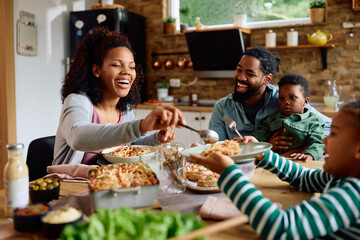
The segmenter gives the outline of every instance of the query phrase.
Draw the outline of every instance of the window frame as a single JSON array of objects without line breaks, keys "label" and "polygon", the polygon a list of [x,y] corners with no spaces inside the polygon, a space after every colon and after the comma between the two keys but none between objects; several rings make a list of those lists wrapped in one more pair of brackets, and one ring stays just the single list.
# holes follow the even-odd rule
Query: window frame
[{"label": "window frame", "polygon": [[[302,25],[306,25],[311,24],[311,22],[310,17],[308,18],[302,18],[286,20],[276,20],[266,21],[248,22],[245,26],[244,28],[249,29],[263,28],[280,27]],[[168,8],[168,15],[173,17],[176,18],[177,30],[181,29],[180,28],[180,15],[179,11],[180,5],[180,0],[167,0]],[[228,27],[235,26],[232,24],[222,24],[218,25],[214,25],[206,26],[209,28],[215,28]],[[195,27],[190,27],[187,29],[191,30],[195,29]]]}]

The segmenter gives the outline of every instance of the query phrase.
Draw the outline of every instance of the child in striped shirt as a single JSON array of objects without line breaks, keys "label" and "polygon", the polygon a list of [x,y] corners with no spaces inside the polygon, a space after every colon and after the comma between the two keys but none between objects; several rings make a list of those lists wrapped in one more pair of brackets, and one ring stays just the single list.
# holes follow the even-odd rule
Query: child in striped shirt
[{"label": "child in striped shirt", "polygon": [[217,153],[207,157],[198,156],[192,154],[188,160],[190,162],[201,164],[215,172],[221,173],[218,183],[219,186],[242,212],[248,215],[250,223],[260,236],[267,239],[360,239],[360,100],[346,104],[333,118],[330,135],[323,139],[326,154],[323,169],[314,170],[303,167],[278,155],[270,150],[260,156],[255,157],[259,160],[257,167],[262,167],[269,170],[283,180],[289,182],[291,186],[301,191],[322,193],[321,197],[315,197],[298,205],[285,210],[281,210],[269,200],[263,197],[260,191],[256,189],[242,173],[230,157]]}]

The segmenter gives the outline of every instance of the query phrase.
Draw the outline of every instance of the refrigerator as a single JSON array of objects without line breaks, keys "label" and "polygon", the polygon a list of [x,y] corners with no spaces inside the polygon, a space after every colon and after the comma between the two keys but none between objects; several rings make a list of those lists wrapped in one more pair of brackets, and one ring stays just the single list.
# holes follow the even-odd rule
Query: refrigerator
[{"label": "refrigerator", "polygon": [[[136,63],[141,65],[144,74],[145,76],[146,60],[145,33],[145,18],[141,16],[123,9],[117,8],[115,9],[104,9],[80,11],[71,11],[69,16],[70,20],[70,59],[72,59],[75,49],[77,48],[84,37],[93,27],[102,25],[107,26],[110,31],[117,31],[128,36],[129,40],[136,55],[135,59]],[[142,86],[141,98],[143,102],[147,100],[146,91],[146,80],[144,79]]]}]

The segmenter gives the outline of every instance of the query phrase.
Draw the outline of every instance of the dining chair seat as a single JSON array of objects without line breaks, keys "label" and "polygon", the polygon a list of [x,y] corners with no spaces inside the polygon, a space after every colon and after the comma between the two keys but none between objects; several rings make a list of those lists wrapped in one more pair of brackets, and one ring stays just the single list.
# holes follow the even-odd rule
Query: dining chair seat
[{"label": "dining chair seat", "polygon": [[48,165],[49,166],[52,164],[54,151],[55,140],[55,136],[42,137],[42,138],[35,139],[29,144],[26,162],[28,166],[29,170],[29,180],[32,181],[42,177],[47,174],[46,170]]}]

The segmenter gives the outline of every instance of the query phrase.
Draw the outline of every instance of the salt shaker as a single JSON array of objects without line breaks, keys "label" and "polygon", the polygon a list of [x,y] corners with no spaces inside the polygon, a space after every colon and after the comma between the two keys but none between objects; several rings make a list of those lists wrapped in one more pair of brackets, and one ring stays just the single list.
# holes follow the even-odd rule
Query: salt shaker
[{"label": "salt shaker", "polygon": [[276,33],[271,30],[270,29],[268,33],[266,33],[265,44],[266,47],[276,47]]},{"label": "salt shaker", "polygon": [[297,46],[298,44],[298,32],[296,31],[293,30],[295,29],[290,29],[289,33],[288,31],[287,34],[287,46]]}]

